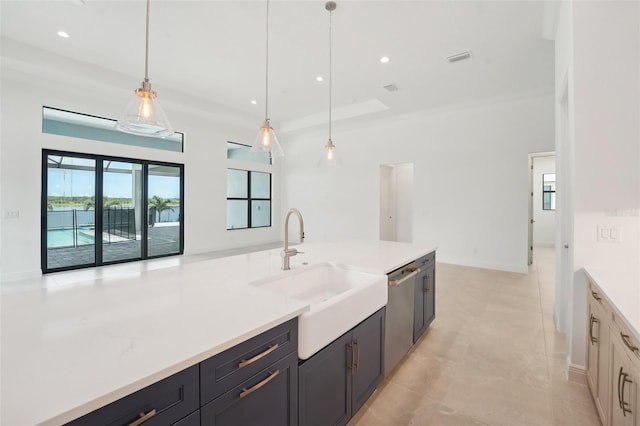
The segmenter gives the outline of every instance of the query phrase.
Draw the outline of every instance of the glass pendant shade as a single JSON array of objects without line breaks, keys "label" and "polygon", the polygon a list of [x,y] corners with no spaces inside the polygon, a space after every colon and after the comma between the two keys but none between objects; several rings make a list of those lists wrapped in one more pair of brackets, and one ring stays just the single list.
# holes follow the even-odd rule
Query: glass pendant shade
[{"label": "glass pendant shade", "polygon": [[266,119],[259,131],[255,141],[250,150],[251,153],[264,152],[270,153],[272,158],[280,157],[284,157],[284,152],[273,129],[270,125],[269,119]]},{"label": "glass pendant shade", "polygon": [[174,131],[165,114],[160,104],[156,98],[157,96],[155,92],[151,90],[151,86],[148,81],[144,81],[141,88],[137,89],[134,96],[127,106],[123,115],[117,122],[116,127],[120,130],[124,132],[136,135],[154,137],[164,137],[172,135]]},{"label": "glass pendant shade", "polygon": [[318,165],[322,167],[336,167],[341,165],[341,164],[336,155],[335,146],[330,138],[328,142],[324,147],[323,154]]}]

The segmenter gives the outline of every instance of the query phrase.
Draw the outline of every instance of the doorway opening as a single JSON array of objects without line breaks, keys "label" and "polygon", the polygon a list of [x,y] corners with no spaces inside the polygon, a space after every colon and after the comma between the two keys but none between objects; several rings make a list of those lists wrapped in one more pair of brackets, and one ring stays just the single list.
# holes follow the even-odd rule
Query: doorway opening
[{"label": "doorway opening", "polygon": [[380,203],[379,234],[381,240],[404,242],[412,242],[413,238],[413,198],[414,176],[414,163],[403,163],[401,164],[385,164],[380,166]]},{"label": "doorway opening", "polygon": [[528,236],[528,265],[533,264],[535,248],[540,247],[550,248],[555,247],[556,233],[556,161],[555,152],[529,153],[529,210],[528,225],[529,229]]}]

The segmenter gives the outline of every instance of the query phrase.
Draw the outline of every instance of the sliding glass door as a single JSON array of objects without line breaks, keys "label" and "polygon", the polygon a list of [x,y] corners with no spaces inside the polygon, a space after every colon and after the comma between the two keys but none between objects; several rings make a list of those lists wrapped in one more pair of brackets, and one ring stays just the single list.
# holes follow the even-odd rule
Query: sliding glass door
[{"label": "sliding glass door", "polygon": [[43,208],[43,213],[46,217],[46,226],[43,230],[43,255],[47,269],[69,268],[95,264],[95,201],[96,163],[94,159],[76,156],[56,155],[47,155],[45,159],[46,187],[45,204]]},{"label": "sliding glass door", "polygon": [[58,151],[43,150],[42,235],[42,269],[44,273],[178,254],[182,254],[184,245],[183,218],[183,198],[184,190],[182,165]]},{"label": "sliding glass door", "polygon": [[102,229],[102,255],[104,263],[128,260],[141,259],[142,255],[141,235],[143,206],[142,197],[143,185],[142,164],[130,162],[120,162],[109,160],[103,160]]}]

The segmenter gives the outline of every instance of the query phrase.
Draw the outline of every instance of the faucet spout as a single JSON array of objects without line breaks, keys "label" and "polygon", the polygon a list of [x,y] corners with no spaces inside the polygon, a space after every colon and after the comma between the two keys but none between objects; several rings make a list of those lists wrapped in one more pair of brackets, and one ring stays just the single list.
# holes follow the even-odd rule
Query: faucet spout
[{"label": "faucet spout", "polygon": [[283,259],[282,270],[290,270],[290,257],[295,256],[299,252],[295,249],[289,249],[289,220],[291,215],[294,214],[298,217],[299,224],[300,240],[301,244],[304,240],[304,222],[301,214],[298,209],[292,208],[288,212],[285,218],[284,229],[284,248],[281,254]]}]

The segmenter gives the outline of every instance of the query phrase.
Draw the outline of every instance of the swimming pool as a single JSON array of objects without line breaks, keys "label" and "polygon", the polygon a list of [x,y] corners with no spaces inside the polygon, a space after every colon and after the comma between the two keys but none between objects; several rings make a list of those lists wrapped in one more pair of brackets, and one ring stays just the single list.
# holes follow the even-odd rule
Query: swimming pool
[{"label": "swimming pool", "polygon": [[[47,229],[47,248],[74,247],[74,229]],[[89,245],[95,243],[94,235],[86,233],[81,229],[77,229],[77,245]]]}]

